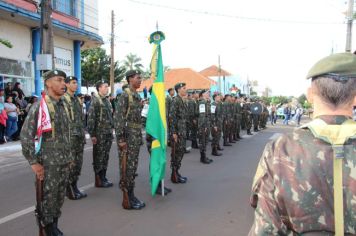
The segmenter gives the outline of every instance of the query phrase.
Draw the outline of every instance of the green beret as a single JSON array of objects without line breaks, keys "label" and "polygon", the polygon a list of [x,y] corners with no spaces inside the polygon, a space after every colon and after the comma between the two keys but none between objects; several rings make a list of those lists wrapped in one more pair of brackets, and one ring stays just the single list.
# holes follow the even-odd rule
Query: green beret
[{"label": "green beret", "polygon": [[346,80],[352,77],[356,77],[356,56],[355,54],[347,53],[337,53],[324,58],[317,62],[309,71],[308,76],[307,74],[307,79],[311,78],[315,78],[324,75],[328,75],[340,76],[344,78],[344,80]]},{"label": "green beret", "polygon": [[184,83],[177,83],[174,88],[175,88],[176,91],[179,91],[177,90],[183,87],[187,85]]},{"label": "green beret", "polygon": [[126,75],[125,73],[126,79],[127,79],[138,74],[139,75],[142,73],[138,70],[130,70],[126,72]]},{"label": "green beret", "polygon": [[66,78],[66,76],[65,72],[64,72],[60,70],[52,70],[45,72],[42,76],[44,80],[46,80],[56,76],[60,76]]},{"label": "green beret", "polygon": [[68,76],[67,78],[66,76],[65,83],[68,83],[73,80],[79,81],[78,80],[76,77],[72,76]]}]

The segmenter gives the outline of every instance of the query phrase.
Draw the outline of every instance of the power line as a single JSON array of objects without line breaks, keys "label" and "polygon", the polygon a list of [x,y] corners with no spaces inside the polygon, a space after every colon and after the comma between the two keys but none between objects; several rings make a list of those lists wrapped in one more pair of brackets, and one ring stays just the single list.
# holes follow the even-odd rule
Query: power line
[{"label": "power line", "polygon": [[319,22],[305,21],[283,20],[268,18],[248,17],[244,16],[232,15],[216,12],[203,11],[191,9],[181,8],[165,5],[150,3],[137,0],[127,0],[129,1],[138,4],[143,5],[147,5],[153,7],[163,8],[172,10],[197,14],[204,15],[214,16],[218,17],[231,18],[238,20],[257,21],[271,23],[284,23],[303,24],[344,24],[346,23],[336,22]]}]

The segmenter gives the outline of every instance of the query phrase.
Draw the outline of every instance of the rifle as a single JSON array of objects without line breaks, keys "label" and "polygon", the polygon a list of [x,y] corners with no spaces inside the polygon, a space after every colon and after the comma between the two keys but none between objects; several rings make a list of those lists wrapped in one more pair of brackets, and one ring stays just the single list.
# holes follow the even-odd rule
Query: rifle
[{"label": "rifle", "polygon": [[[120,184],[121,188],[123,191],[123,200],[122,205],[124,209],[130,209],[131,207],[129,202],[128,191],[126,181],[126,176],[127,158],[127,146],[125,147],[120,148],[120,152],[122,153],[122,162],[121,177]],[[126,145],[127,143],[127,137],[128,136],[124,135],[126,138]],[[125,132],[126,134],[126,131]]]},{"label": "rifle", "polygon": [[39,229],[39,236],[44,236],[46,235],[44,226],[42,222],[43,213],[42,211],[43,193],[43,183],[44,181],[36,177],[36,183],[35,181],[36,191],[36,205],[35,214],[37,221],[37,222]]}]

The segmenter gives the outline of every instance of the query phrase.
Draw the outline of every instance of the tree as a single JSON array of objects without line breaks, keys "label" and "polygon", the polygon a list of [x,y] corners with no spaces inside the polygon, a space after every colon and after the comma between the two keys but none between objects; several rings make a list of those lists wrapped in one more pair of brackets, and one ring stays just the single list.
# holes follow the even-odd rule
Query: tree
[{"label": "tree", "polygon": [[[88,49],[83,51],[81,55],[82,56],[81,60],[82,70],[83,84],[87,87],[94,86],[97,81],[101,79],[108,80],[110,75],[110,56],[107,55],[105,49],[99,47],[99,48]],[[118,83],[124,78],[126,70],[123,66],[120,66],[118,61],[114,62],[115,67],[114,72],[115,77],[114,78],[114,82]]]},{"label": "tree", "polygon": [[2,44],[9,48],[12,48],[13,46],[10,41],[0,38],[0,44]]},{"label": "tree", "polygon": [[307,100],[306,95],[304,94],[300,95],[298,98],[298,102],[303,105]]},{"label": "tree", "polygon": [[126,70],[138,70],[142,72],[144,66],[139,62],[141,62],[141,58],[134,54],[131,53],[127,55],[126,58],[123,63]]}]

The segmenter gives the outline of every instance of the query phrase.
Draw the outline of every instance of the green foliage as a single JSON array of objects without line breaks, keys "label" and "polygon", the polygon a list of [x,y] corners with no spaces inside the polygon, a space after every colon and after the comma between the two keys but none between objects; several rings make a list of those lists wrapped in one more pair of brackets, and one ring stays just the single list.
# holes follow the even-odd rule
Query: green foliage
[{"label": "green foliage", "polygon": [[126,70],[138,70],[142,72],[143,72],[143,68],[144,66],[140,63],[142,59],[136,55],[131,53],[127,55],[123,63],[124,66]]},{"label": "green foliage", "polygon": [[303,105],[305,102],[306,101],[307,101],[306,95],[304,94],[302,94],[302,95],[298,97],[298,102]]},{"label": "green foliage", "polygon": [[[110,56],[107,55],[105,49],[99,47],[99,48],[88,49],[83,51],[82,50],[81,59],[82,71],[83,85],[87,86],[94,86],[97,81],[101,79],[105,79],[105,80],[109,81],[110,75]],[[124,78],[126,70],[123,66],[119,66],[119,62],[115,62],[114,65],[115,66],[114,73],[114,82],[117,83],[121,81]]]},{"label": "green foliage", "polygon": [[291,97],[281,96],[274,96],[272,97],[271,98],[271,104],[277,105],[278,104],[282,105],[283,104],[289,103],[291,101]]},{"label": "green foliage", "polygon": [[9,48],[12,48],[13,46],[10,41],[0,38],[0,44],[2,44]]},{"label": "green foliage", "polygon": [[305,109],[308,109],[312,108],[312,104],[310,103],[309,103],[306,99],[304,103],[302,103],[302,104]]}]

